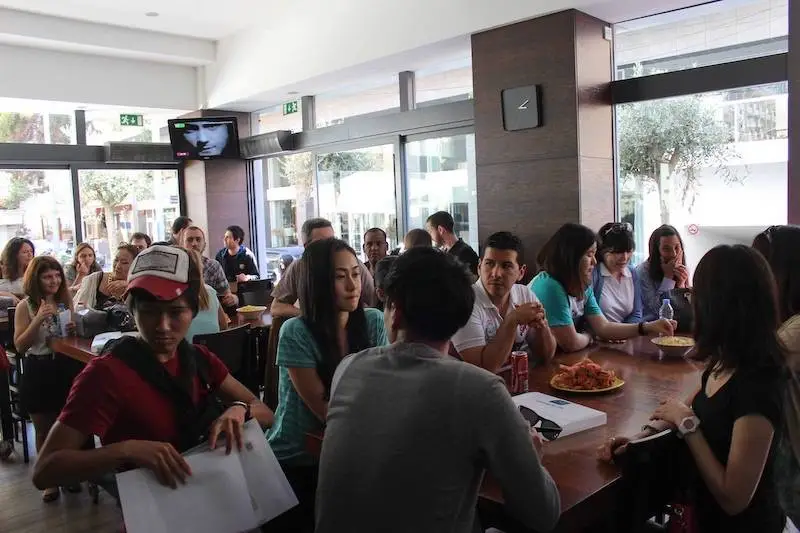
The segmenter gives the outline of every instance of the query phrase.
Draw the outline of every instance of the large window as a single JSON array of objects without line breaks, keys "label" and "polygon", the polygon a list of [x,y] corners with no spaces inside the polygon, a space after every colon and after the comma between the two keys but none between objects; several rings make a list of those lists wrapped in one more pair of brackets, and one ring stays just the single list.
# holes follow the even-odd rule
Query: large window
[{"label": "large window", "polygon": [[676,226],[684,238],[689,266],[693,268],[707,250],[720,243],[750,243],[754,235],[769,225],[786,223],[788,195],[787,172],[788,148],[787,135],[787,83],[769,85],[621,105],[617,107],[620,184],[620,217],[634,224],[639,261],[647,256],[647,240],[651,232],[663,222]]},{"label": "large window", "polygon": [[788,51],[788,0],[724,0],[716,2],[711,2],[695,7],[622,23],[615,25],[615,56],[617,78],[628,78],[730,62]]},{"label": "large window", "polygon": [[10,238],[18,236],[29,238],[34,244],[37,255],[53,255],[63,262],[71,257],[75,241],[74,214],[71,175],[69,170],[0,169],[0,243],[5,244]]},{"label": "large window", "polygon": [[471,63],[456,68],[444,70],[416,71],[416,102],[418,107],[422,107],[454,101],[471,99],[473,95],[473,80]]},{"label": "large window", "polygon": [[182,111],[168,112],[144,113],[124,109],[116,110],[87,110],[85,114],[86,120],[86,137],[88,145],[103,145],[108,142],[138,142],[147,143],[168,142],[167,121],[182,114]]},{"label": "large window", "polygon": [[319,215],[332,221],[337,235],[351,245],[356,251],[360,251],[363,243],[363,233],[374,226],[384,229],[388,236],[390,248],[398,244],[394,162],[394,145],[384,145],[364,149],[318,154],[316,159],[319,193]]},{"label": "large window", "polygon": [[422,140],[408,143],[406,147],[406,156],[409,229],[424,228],[427,217],[437,211],[447,211],[454,217],[456,234],[477,250],[479,247],[477,229],[477,191],[476,191],[474,134],[460,135]]},{"label": "large window", "polygon": [[305,220],[314,216],[316,202],[313,157],[310,152],[295,154],[267,159],[262,162],[267,183],[265,194],[265,204],[269,231],[268,242],[271,247],[285,247],[301,245],[300,228]]},{"label": "large window", "polygon": [[[155,241],[162,241],[167,238],[172,221],[179,215],[178,176],[175,170],[103,170],[80,170],[79,175],[81,210],[81,220],[84,240],[92,244],[100,257],[110,257],[119,243],[129,241],[133,232],[145,232]],[[105,267],[110,268],[110,260]]]},{"label": "large window", "polygon": [[70,112],[50,112],[4,111],[0,105],[0,142],[9,143],[62,144],[73,144],[75,140],[74,115]]}]

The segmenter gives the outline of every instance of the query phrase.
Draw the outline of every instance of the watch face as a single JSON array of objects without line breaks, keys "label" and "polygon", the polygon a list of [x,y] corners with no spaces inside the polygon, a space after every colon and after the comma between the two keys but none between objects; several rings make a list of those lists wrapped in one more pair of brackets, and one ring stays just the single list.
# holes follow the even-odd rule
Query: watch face
[{"label": "watch face", "polygon": [[691,419],[686,419],[683,424],[685,429],[689,431],[693,430],[695,427],[695,422]]}]

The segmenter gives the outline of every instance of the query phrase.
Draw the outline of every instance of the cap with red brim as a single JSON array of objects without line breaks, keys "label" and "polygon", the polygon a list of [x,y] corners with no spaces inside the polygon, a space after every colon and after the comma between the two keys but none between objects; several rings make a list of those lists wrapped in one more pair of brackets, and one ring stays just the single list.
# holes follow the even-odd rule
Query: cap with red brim
[{"label": "cap with red brim", "polygon": [[133,289],[144,290],[160,300],[171,301],[181,296],[189,287],[188,281],[190,264],[188,254],[185,250],[169,246],[155,245],[144,250],[135,257],[129,272],[127,292]]}]

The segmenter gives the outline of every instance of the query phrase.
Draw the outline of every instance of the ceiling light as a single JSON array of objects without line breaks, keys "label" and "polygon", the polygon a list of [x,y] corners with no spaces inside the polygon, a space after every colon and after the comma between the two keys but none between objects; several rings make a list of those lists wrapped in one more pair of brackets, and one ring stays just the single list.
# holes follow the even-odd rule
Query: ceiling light
[{"label": "ceiling light", "polygon": [[291,95],[295,95],[299,94],[298,91],[290,91],[286,94]]},{"label": "ceiling light", "polygon": [[145,13],[145,16],[150,17],[158,17],[159,15],[159,13],[157,12],[151,11]]}]

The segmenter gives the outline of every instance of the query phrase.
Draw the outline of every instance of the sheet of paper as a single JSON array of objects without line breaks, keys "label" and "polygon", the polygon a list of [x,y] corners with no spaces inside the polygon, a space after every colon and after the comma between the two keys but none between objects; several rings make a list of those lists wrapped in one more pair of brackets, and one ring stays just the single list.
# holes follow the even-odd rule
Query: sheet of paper
[{"label": "sheet of paper", "polygon": [[118,474],[117,479],[127,533],[172,533],[176,531],[191,531],[195,533],[238,533],[256,528],[258,521],[250,497],[239,453],[225,455],[224,449],[191,455],[186,458],[192,472],[186,483],[175,489],[162,486],[151,471],[140,469]]},{"label": "sheet of paper", "polygon": [[298,501],[279,464],[267,442],[264,432],[254,419],[245,425],[244,432],[244,449],[238,454],[250,494],[259,525],[268,521],[297,505]]}]

